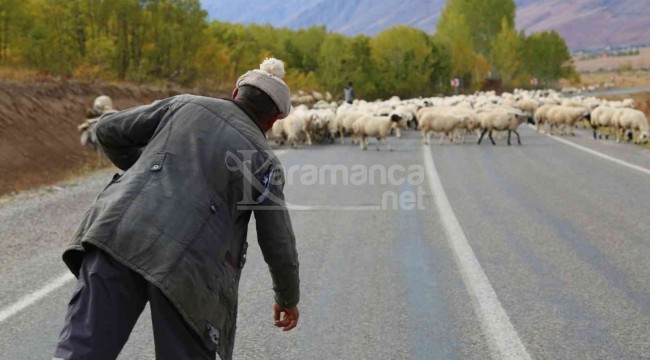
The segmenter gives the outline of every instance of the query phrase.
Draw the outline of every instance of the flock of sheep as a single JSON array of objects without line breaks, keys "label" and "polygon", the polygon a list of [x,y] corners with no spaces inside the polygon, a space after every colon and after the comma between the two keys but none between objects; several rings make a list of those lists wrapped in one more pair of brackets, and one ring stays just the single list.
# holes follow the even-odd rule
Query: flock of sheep
[{"label": "flock of sheep", "polygon": [[289,117],[277,121],[269,132],[268,138],[280,144],[288,144],[295,148],[302,143],[310,145],[316,142],[333,141],[338,137],[341,142],[348,136],[363,149],[367,149],[369,137],[378,139],[377,148],[393,132],[398,139],[404,129],[416,129],[421,132],[424,144],[428,144],[431,133],[440,133],[440,145],[447,137],[451,142],[464,143],[468,136],[475,136],[480,144],[486,134],[494,145],[493,132],[507,132],[507,142],[510,146],[511,134],[515,134],[520,145],[521,141],[517,128],[523,123],[535,124],[538,131],[573,135],[573,128],[581,122],[593,129],[594,139],[603,137],[602,131],[607,130],[605,137],[614,134],[619,142],[622,136],[634,137],[635,143],[647,142],[650,137],[647,118],[643,112],[634,109],[634,100],[613,101],[581,96],[568,97],[553,90],[515,90],[514,93],[504,93],[499,96],[492,92],[446,97],[419,98],[403,100],[393,96],[390,100],[369,102],[356,99],[352,104],[321,101],[316,102],[311,108],[303,104],[294,106]]},{"label": "flock of sheep", "polygon": [[[507,144],[511,145],[511,135],[515,133],[519,145],[521,141],[517,128],[523,123],[535,124],[538,131],[573,135],[573,129],[580,121],[592,128],[594,139],[608,138],[611,134],[619,142],[624,135],[638,143],[647,142],[650,137],[648,121],[644,113],[634,109],[634,100],[613,101],[581,96],[568,97],[553,90],[515,90],[514,93],[504,93],[499,96],[491,92],[445,97],[420,98],[404,100],[393,97],[385,101],[373,101],[355,100],[352,104],[329,102],[324,98],[316,102],[310,107],[303,103],[293,106],[290,116],[275,122],[267,137],[281,145],[287,143],[293,147],[303,144],[311,145],[315,142],[334,142],[338,137],[343,145],[347,135],[364,150],[368,148],[368,138],[377,138],[377,150],[385,139],[394,133],[397,139],[405,129],[420,130],[424,144],[428,144],[432,132],[440,134],[440,145],[447,137],[451,142],[464,143],[469,136],[475,136],[479,145],[486,134],[494,145],[493,132],[507,132]],[[79,128],[82,144],[97,148],[93,126],[101,114],[115,111],[110,98],[101,95],[95,101],[92,109],[88,111],[87,120]]]}]

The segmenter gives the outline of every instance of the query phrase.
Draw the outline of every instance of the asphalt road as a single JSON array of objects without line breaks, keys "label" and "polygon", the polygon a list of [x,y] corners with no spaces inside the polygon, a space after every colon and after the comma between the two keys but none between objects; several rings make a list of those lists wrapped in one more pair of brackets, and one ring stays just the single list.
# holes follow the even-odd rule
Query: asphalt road
[{"label": "asphalt road", "polygon": [[[255,241],[255,227],[251,222],[249,259],[242,275],[235,359],[650,359],[650,150],[610,141],[595,142],[586,130],[564,140],[626,163],[615,162],[521,127],[523,146],[477,144],[422,146],[417,133],[407,133],[404,140],[389,139],[396,151],[361,151],[348,143],[305,147],[280,152],[287,176],[286,198],[292,205],[292,216],[301,264],[301,320],[294,332],[282,333],[271,324],[272,293],[269,275]],[[111,176],[108,171],[69,183],[0,200],[0,359],[48,359],[54,348],[74,282],[66,280],[38,300],[28,297],[67,273],[59,253],[89,204]],[[153,340],[148,312],[143,313],[120,359],[153,359]]]},{"label": "asphalt road", "polygon": [[581,93],[580,95],[591,96],[611,96],[628,95],[645,92],[650,92],[650,88],[648,85],[643,87],[627,88],[618,88],[602,90],[597,90],[597,91]]}]

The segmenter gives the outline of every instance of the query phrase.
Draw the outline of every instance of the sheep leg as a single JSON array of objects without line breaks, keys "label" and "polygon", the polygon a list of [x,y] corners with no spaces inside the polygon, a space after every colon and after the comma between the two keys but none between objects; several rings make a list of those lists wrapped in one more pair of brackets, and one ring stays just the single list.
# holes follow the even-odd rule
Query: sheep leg
[{"label": "sheep leg", "polygon": [[517,130],[513,130],[513,132],[517,135],[518,145],[521,145],[521,142],[519,132],[518,134]]},{"label": "sheep leg", "polygon": [[489,139],[490,139],[493,145],[496,145],[495,141],[493,139],[492,134],[492,130],[490,130],[488,134],[489,135]]},{"label": "sheep leg", "polygon": [[423,138],[423,143],[424,145],[428,145],[429,144],[428,135],[428,131],[425,129],[423,129],[421,130]]},{"label": "sheep leg", "polygon": [[344,133],[344,129],[342,128],[340,128],[339,131],[340,136],[341,144],[345,144]]},{"label": "sheep leg", "polygon": [[480,145],[482,140],[484,136],[487,132],[489,130],[485,129],[481,132],[478,142],[479,146]]},{"label": "sheep leg", "polygon": [[511,130],[508,130],[507,145],[510,146],[511,146],[511,141],[510,143],[511,137],[511,132],[512,134]]},{"label": "sheep leg", "polygon": [[446,134],[444,131],[440,140],[439,145],[443,145],[442,144],[446,136]]}]

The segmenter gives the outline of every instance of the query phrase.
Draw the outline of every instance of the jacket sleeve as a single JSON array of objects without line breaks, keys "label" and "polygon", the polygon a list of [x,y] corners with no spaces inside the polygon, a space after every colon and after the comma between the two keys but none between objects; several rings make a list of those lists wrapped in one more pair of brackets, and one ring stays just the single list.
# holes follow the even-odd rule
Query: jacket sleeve
[{"label": "jacket sleeve", "polygon": [[254,212],[255,216],[258,241],[265,260],[268,265],[272,277],[276,303],[284,308],[289,308],[297,305],[300,297],[299,284],[299,264],[294,235],[289,214],[284,202],[283,183],[274,188],[273,195],[262,202]]},{"label": "jacket sleeve", "polygon": [[132,108],[107,115],[101,117],[96,126],[96,133],[99,145],[114,165],[123,170],[130,168],[139,158],[143,147],[147,145],[163,117],[170,105],[175,101],[174,97],[156,101],[151,104]]}]

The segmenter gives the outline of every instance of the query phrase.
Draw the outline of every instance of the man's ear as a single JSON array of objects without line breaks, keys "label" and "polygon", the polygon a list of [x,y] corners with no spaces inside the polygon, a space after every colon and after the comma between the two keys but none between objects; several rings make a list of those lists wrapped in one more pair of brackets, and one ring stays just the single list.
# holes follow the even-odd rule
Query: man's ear
[{"label": "man's ear", "polygon": [[232,95],[232,99],[235,99],[238,93],[238,88],[235,88],[233,91]]}]

